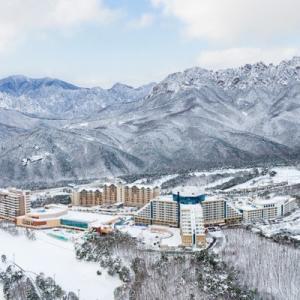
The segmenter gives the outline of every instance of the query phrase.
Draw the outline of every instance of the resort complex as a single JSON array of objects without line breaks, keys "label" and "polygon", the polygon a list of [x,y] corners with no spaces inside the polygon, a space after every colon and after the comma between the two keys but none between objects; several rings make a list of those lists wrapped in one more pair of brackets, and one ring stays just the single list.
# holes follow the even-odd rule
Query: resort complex
[{"label": "resort complex", "polygon": [[296,199],[292,197],[277,196],[265,198],[256,196],[250,197],[241,196],[237,197],[226,196],[222,194],[209,194],[199,187],[193,186],[182,186],[175,188],[170,194],[160,195],[160,187],[140,184],[105,183],[104,185],[75,187],[70,192],[72,201],[70,206],[58,204],[48,204],[43,207],[30,209],[30,192],[14,189],[0,190],[0,218],[14,221],[19,226],[36,229],[67,228],[78,230],[91,230],[103,234],[115,230],[120,224],[124,224],[125,219],[136,226],[153,228],[158,226],[178,230],[181,238],[181,245],[185,247],[206,247],[206,238],[207,228],[265,220],[269,220],[284,216],[296,209],[298,205]]},{"label": "resort complex", "polygon": [[247,222],[273,219],[288,214],[297,208],[297,202],[295,198],[285,197],[275,197],[271,199],[250,198],[237,200],[230,199],[226,200],[225,198],[217,196],[208,196],[202,191],[194,187],[183,187],[173,191],[172,195],[166,196],[160,196],[152,200],[142,208],[135,214],[135,223],[141,225],[162,225],[180,228],[183,245],[197,245],[203,244],[205,234],[204,227],[219,225],[223,225],[238,224],[242,222]]}]

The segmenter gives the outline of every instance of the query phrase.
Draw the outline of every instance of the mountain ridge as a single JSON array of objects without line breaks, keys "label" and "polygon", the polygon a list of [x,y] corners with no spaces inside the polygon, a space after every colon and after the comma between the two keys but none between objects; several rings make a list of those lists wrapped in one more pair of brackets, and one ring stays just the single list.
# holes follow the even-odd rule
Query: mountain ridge
[{"label": "mountain ridge", "polygon": [[[300,141],[300,123],[298,119],[300,111],[300,58],[296,57],[290,60],[281,62],[277,65],[260,63],[216,71],[211,71],[197,67],[171,74],[157,84],[153,83],[137,88],[118,83],[109,89],[94,88],[62,89],[42,85],[37,90],[25,91],[30,97],[8,95],[0,92],[0,135],[3,140],[0,144],[0,184],[17,183],[23,173],[25,182],[52,181],[56,178],[83,179],[128,173],[158,172],[169,169],[205,168],[209,166],[243,165],[297,161],[299,157]],[[24,166],[20,159],[44,154],[51,153],[45,159]],[[51,162],[54,166],[51,171],[57,174],[51,177],[43,166],[43,161]],[[64,173],[59,164],[69,165],[69,173]],[[36,143],[44,153],[38,153],[31,145]],[[77,156],[76,150],[82,154]],[[45,140],[43,134],[50,140]]]}]

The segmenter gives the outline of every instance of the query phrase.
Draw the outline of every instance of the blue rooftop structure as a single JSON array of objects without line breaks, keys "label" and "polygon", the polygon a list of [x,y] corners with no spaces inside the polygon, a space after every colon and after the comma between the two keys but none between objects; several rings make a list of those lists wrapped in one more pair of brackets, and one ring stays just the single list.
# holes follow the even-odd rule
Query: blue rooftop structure
[{"label": "blue rooftop structure", "polygon": [[204,191],[196,187],[182,187],[173,191],[173,200],[176,201],[181,204],[198,204],[204,201],[205,199],[205,195]]}]

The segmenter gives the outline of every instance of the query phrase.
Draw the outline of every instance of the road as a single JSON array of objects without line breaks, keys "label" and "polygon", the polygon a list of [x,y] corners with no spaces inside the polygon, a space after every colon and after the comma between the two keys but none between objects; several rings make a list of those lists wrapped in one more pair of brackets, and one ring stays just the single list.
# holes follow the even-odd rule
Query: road
[{"label": "road", "polygon": [[212,244],[208,248],[216,254],[219,254],[224,248],[226,244],[226,239],[223,232],[220,230],[218,231],[212,231],[207,234],[213,239],[213,240]]}]

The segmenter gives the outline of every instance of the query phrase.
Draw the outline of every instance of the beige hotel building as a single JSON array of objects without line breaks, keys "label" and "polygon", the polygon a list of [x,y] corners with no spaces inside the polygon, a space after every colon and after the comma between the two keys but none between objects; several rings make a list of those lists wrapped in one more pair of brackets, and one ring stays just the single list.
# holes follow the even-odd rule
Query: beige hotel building
[{"label": "beige hotel building", "polygon": [[128,185],[108,183],[109,184],[104,184],[102,188],[90,188],[86,187],[74,190],[72,197],[72,204],[76,206],[82,206],[89,207],[107,204],[106,205],[118,203],[122,203],[126,206],[138,207],[139,208],[150,202],[150,200],[160,195],[160,188],[151,186],[141,185],[128,184]]},{"label": "beige hotel building", "polygon": [[28,191],[19,190],[12,188],[8,188],[10,189],[0,189],[0,218],[15,221],[15,220],[18,216],[22,216],[30,212],[30,192]]}]

